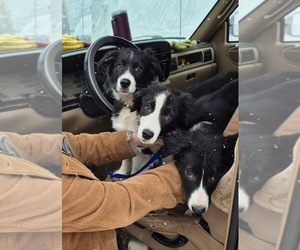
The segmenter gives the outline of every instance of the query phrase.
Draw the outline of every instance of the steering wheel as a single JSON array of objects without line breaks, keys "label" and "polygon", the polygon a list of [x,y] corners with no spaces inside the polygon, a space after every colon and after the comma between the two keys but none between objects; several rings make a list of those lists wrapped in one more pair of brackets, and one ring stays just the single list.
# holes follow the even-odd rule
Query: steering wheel
[{"label": "steering wheel", "polygon": [[85,56],[84,63],[84,71],[88,89],[95,101],[102,110],[107,113],[111,113],[113,109],[113,106],[109,99],[108,93],[102,89],[104,89],[105,79],[101,82],[97,81],[96,77],[96,73],[95,66],[97,63],[95,59],[96,54],[101,47],[108,46],[115,46],[121,48],[132,48],[139,49],[138,47],[129,41],[123,38],[114,36],[106,36],[100,38],[93,43],[92,43],[87,52]]},{"label": "steering wheel", "polygon": [[62,91],[61,68],[62,64],[61,53],[61,48],[62,44],[61,40],[59,40],[53,43],[52,43],[45,48],[41,53],[38,59],[37,68],[39,77],[43,85],[46,90],[55,101],[57,103],[61,106],[62,96]]}]

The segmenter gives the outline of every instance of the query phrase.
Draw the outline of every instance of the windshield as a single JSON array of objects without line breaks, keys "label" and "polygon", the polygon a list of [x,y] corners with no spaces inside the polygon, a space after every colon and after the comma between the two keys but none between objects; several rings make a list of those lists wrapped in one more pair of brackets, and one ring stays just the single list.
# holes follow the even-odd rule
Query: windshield
[{"label": "windshield", "polygon": [[151,39],[162,37],[169,39],[189,39],[210,11],[218,0],[163,0],[153,0],[149,1],[141,0],[117,0],[113,1],[101,0],[63,0],[63,34],[73,35],[86,42],[92,42],[101,37],[107,35],[113,35],[113,31],[111,21],[113,12],[123,10],[127,11],[128,18],[132,40]]}]

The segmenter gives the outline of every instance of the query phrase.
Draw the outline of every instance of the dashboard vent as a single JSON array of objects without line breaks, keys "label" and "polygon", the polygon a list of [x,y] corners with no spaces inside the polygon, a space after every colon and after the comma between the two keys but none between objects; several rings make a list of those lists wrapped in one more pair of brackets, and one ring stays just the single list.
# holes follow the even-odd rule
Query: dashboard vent
[{"label": "dashboard vent", "polygon": [[172,57],[170,63],[170,71],[174,71],[177,70],[178,66],[177,63],[177,59],[174,57]]},{"label": "dashboard vent", "polygon": [[255,56],[254,51],[253,49],[247,49],[249,50],[245,50],[241,51],[241,62],[248,62],[253,61],[255,60]]},{"label": "dashboard vent", "polygon": [[203,52],[203,62],[213,61],[212,60],[212,51],[210,50],[206,50],[204,51]]}]

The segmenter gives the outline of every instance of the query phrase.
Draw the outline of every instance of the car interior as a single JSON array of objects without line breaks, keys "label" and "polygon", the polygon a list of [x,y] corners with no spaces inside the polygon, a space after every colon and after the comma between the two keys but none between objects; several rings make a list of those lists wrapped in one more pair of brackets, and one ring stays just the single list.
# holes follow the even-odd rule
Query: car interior
[{"label": "car interior", "polygon": [[[111,121],[112,109],[111,105],[112,101],[106,81],[106,76],[95,72],[95,65],[109,50],[126,47],[152,48],[160,62],[163,73],[160,83],[168,87],[183,90],[194,84],[200,83],[223,72],[237,72],[239,81],[239,97],[247,96],[272,87],[275,81],[272,77],[275,73],[284,77],[278,84],[300,81],[300,55],[299,36],[300,2],[295,0],[272,1],[264,0],[249,2],[242,0],[216,1],[203,19],[186,39],[196,42],[183,49],[175,48],[170,42],[173,38],[156,37],[149,39],[122,41],[112,34],[104,34],[84,43],[81,48],[64,50],[64,45],[61,40],[34,49],[18,50],[5,53],[0,52],[0,117],[1,131],[13,132],[23,134],[37,133],[58,134],[65,130],[74,134],[87,133],[94,134],[113,130]],[[255,194],[248,210],[239,213],[239,175],[243,170],[243,166],[238,164],[243,152],[239,152],[239,139],[235,145],[234,163],[230,169],[222,178],[212,196],[212,201],[208,210],[200,216],[192,215],[187,212],[188,208],[186,204],[179,204],[173,209],[154,211],[127,227],[118,230],[119,249],[127,249],[128,241],[134,238],[152,249],[159,250],[169,249],[196,250],[241,249],[299,249],[299,215],[296,208],[300,205],[299,195],[300,139],[293,145],[291,163],[281,172],[271,177]],[[277,137],[299,133],[300,102],[297,98],[283,115],[273,134]],[[224,131],[224,135],[231,135],[239,132],[239,117],[243,117],[249,106],[241,102]],[[118,162],[100,166],[87,166],[100,180],[113,181],[107,177],[108,172],[117,170],[122,163]],[[63,4],[63,25],[69,24],[70,1]],[[265,84],[261,84],[260,77],[267,75],[268,79]],[[110,26],[110,16],[106,20],[106,26]],[[12,92],[11,81],[16,85]]]}]

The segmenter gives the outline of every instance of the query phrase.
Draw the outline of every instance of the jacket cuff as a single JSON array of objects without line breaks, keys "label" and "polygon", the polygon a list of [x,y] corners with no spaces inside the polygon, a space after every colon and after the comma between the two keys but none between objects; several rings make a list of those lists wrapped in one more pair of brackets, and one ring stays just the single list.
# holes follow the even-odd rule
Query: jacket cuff
[{"label": "jacket cuff", "polygon": [[129,144],[127,131],[123,131],[113,132],[104,132],[97,134],[89,134],[83,133],[78,135],[74,135],[65,131],[63,134],[65,138],[65,150],[68,155],[72,154],[74,158],[75,158],[85,165],[89,165],[93,164],[98,166],[115,161],[120,161],[124,159],[130,158],[134,156],[134,153]]}]

